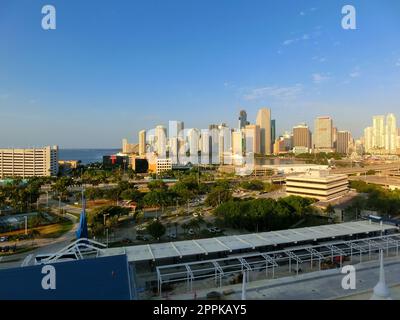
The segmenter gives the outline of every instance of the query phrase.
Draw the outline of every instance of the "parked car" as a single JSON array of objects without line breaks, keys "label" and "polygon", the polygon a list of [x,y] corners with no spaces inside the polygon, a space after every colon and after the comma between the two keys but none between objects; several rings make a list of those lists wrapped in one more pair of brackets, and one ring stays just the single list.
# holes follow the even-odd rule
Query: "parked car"
[{"label": "parked car", "polygon": [[4,242],[8,240],[8,237],[4,236],[2,237],[0,237],[0,242]]},{"label": "parked car", "polygon": [[148,241],[148,238],[145,236],[141,235],[137,235],[136,238],[136,240],[147,241]]},{"label": "parked car", "polygon": [[122,240],[122,243],[126,244],[130,244],[133,242],[128,238],[126,238]]},{"label": "parked car", "polygon": [[176,239],[177,237],[175,233],[172,233],[167,236],[172,239]]},{"label": "parked car", "polygon": [[194,230],[193,229],[189,229],[188,234],[190,235],[194,235]]}]

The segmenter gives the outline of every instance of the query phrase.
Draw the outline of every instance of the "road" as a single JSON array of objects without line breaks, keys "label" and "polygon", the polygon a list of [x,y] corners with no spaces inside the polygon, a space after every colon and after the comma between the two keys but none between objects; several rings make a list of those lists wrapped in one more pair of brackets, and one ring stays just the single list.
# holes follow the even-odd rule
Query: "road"
[{"label": "road", "polygon": [[345,168],[340,168],[332,169],[329,171],[333,174],[355,174],[359,173],[360,174],[368,172],[370,170],[379,171],[383,171],[390,170],[395,171],[399,170],[400,166],[400,163],[393,163],[395,164],[390,164],[370,165],[366,166],[362,168],[361,167]]},{"label": "road", "polygon": [[[52,253],[56,252],[63,248],[69,244],[76,239],[75,233],[77,229],[78,225],[78,219],[72,217],[68,215],[64,216],[70,220],[75,223],[71,230],[70,230],[61,236],[57,238],[46,238],[31,240],[25,240],[19,241],[17,245],[20,247],[26,245],[33,245],[38,247],[33,250],[24,253],[1,257],[0,264],[0,269],[8,268],[17,267],[21,266],[22,261],[29,255],[35,256],[39,254]],[[61,203],[61,208],[66,209],[66,211],[80,214],[81,209],[73,207],[65,203]],[[54,207],[59,205],[58,201],[52,200],[49,199],[49,205]],[[4,242],[0,245],[5,246],[7,245],[12,246],[16,243],[14,242]]]}]

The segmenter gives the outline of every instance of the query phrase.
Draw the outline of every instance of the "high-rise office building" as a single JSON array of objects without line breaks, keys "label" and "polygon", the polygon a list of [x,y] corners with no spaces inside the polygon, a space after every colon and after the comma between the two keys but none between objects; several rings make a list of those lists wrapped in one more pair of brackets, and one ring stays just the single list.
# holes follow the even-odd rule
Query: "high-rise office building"
[{"label": "high-rise office building", "polygon": [[338,153],[343,154],[349,154],[350,148],[352,144],[351,141],[352,141],[352,137],[350,132],[348,131],[338,131],[337,134],[337,145],[336,149]]},{"label": "high-rise office building", "polygon": [[316,118],[315,123],[315,127],[314,132],[313,141],[314,147],[313,145],[314,152],[333,152],[333,123],[332,118],[325,116],[327,117],[320,117]]},{"label": "high-rise office building", "polygon": [[396,154],[397,152],[397,128],[396,119],[395,115],[391,113],[387,115],[386,120],[386,132],[385,136],[386,139],[385,148],[388,154]]},{"label": "high-rise office building", "polygon": [[177,164],[181,162],[179,160],[180,148],[183,142],[184,127],[184,123],[181,121],[169,121],[169,156],[171,159],[173,164]]},{"label": "high-rise office building", "polygon": [[52,176],[56,176],[58,172],[58,146],[54,146],[52,147],[48,146],[42,148],[20,149],[0,149],[0,178],[3,179],[9,177],[20,177],[25,178],[29,177]]},{"label": "high-rise office building", "polygon": [[[289,151],[292,150],[293,146],[293,134],[291,132],[287,131],[285,131],[282,137],[279,138],[284,140],[284,145],[285,151]],[[277,138],[276,140],[278,140]]]},{"label": "high-rise office building", "polygon": [[364,129],[364,152],[365,152],[369,153],[373,148],[373,127],[368,127]]},{"label": "high-rise office building", "polygon": [[201,132],[200,144],[201,158],[200,162],[203,164],[209,164],[211,163],[210,152],[211,145],[210,144],[211,137],[210,136],[209,129],[202,129]]},{"label": "high-rise office building", "polygon": [[193,164],[197,164],[199,163],[200,139],[200,132],[197,128],[192,128],[187,131],[187,137],[188,151],[189,157],[188,161],[192,163]]},{"label": "high-rise office building", "polygon": [[155,146],[158,157],[159,158],[166,158],[167,144],[167,132],[165,127],[161,125],[157,125],[155,129]]},{"label": "high-rise office building", "polygon": [[383,115],[373,116],[373,135],[372,137],[373,149],[384,149],[385,147],[385,124],[384,126],[385,121],[385,117]]},{"label": "high-rise office building", "polygon": [[232,162],[232,141],[231,143],[232,135],[232,130],[224,124],[219,125],[219,153],[220,163],[223,164],[231,164]]},{"label": "high-rise office building", "polygon": [[337,150],[337,139],[338,131],[337,127],[333,127],[332,130],[332,146],[334,150]]},{"label": "high-rise office building", "polygon": [[243,136],[244,138],[243,132],[242,130],[232,131],[232,151],[233,155],[240,156],[244,155],[243,154]]},{"label": "high-rise office building", "polygon": [[146,130],[142,130],[140,131],[139,132],[139,154],[140,156],[144,156],[146,153]]},{"label": "high-rise office building", "polygon": [[271,144],[272,146],[275,142],[276,138],[276,120],[271,120]]},{"label": "high-rise office building", "polygon": [[210,146],[210,152],[211,164],[219,164],[220,162],[220,156],[219,152],[220,152],[219,144],[220,140],[219,135],[219,130],[218,125],[212,124],[210,125],[209,126]]},{"label": "high-rise office building", "polygon": [[266,108],[263,108],[258,111],[256,120],[256,124],[260,127],[260,153],[265,155],[269,155],[272,153],[271,134],[271,110]]},{"label": "high-rise office building", "polygon": [[250,123],[247,120],[247,114],[245,110],[241,110],[239,113],[239,124],[238,128],[241,129],[246,128],[244,127]]},{"label": "high-rise office building", "polygon": [[245,150],[246,154],[259,154],[260,152],[260,128],[258,125],[250,124],[252,125],[247,125],[244,130],[245,142]]},{"label": "high-rise office building", "polygon": [[293,147],[296,148],[300,148],[298,147],[310,149],[311,147],[311,133],[308,126],[304,123],[303,123],[293,127]]}]

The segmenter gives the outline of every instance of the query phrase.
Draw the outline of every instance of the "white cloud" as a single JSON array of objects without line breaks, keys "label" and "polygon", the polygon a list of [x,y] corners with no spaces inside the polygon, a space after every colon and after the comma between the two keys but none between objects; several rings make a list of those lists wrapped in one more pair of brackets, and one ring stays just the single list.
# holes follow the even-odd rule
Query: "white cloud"
[{"label": "white cloud", "polygon": [[313,59],[311,60],[317,61],[322,63],[326,61],[327,59],[325,57],[315,56],[311,58]]},{"label": "white cloud", "polygon": [[352,78],[356,78],[360,76],[361,75],[359,71],[355,71],[353,72],[352,72],[348,75]]},{"label": "white cloud", "polygon": [[289,40],[285,40],[283,43],[283,45],[287,46],[288,45],[292,44],[293,43],[297,40],[295,39],[287,39]]},{"label": "white cloud", "polygon": [[305,34],[300,37],[292,39],[285,40],[282,44],[286,46],[300,41],[305,41],[310,39],[312,37],[308,34]]},{"label": "white cloud", "polygon": [[305,14],[304,10],[303,12],[302,10],[300,13],[301,16],[304,16]]},{"label": "white cloud", "polygon": [[331,78],[327,75],[324,75],[319,73],[315,73],[313,74],[312,75],[312,79],[314,83],[319,84],[326,81],[330,79]]},{"label": "white cloud", "polygon": [[269,86],[252,89],[248,93],[243,96],[244,100],[250,101],[252,100],[256,100],[268,98],[282,100],[290,100],[295,98],[303,91],[302,84],[297,84],[293,86],[284,87],[276,86]]}]

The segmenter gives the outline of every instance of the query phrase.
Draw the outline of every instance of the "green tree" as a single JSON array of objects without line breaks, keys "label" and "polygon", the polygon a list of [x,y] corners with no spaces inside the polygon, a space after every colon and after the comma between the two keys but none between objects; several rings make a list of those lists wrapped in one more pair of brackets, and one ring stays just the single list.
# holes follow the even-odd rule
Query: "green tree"
[{"label": "green tree", "polygon": [[166,230],[165,226],[158,220],[151,222],[147,227],[146,229],[149,234],[155,239],[159,241],[161,237],[165,234]]}]

